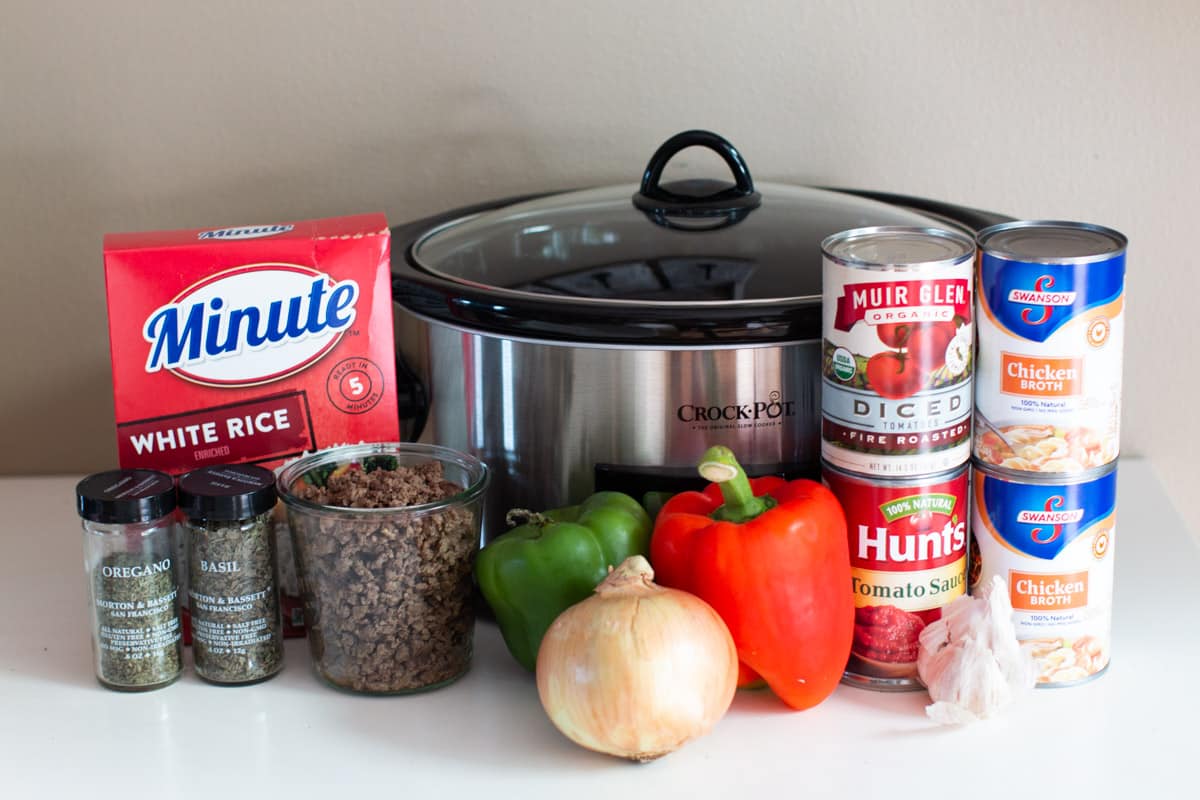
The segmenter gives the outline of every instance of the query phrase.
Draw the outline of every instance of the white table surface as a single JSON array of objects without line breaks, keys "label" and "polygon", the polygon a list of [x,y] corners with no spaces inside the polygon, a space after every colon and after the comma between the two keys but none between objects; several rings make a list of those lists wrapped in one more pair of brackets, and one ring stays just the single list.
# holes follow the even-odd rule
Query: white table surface
[{"label": "white table surface", "polygon": [[792,713],[767,692],[741,692],[713,733],[654,763],[638,765],[590,753],[563,739],[543,714],[532,678],[511,661],[493,625],[480,623],[473,669],[459,682],[430,694],[396,697],[359,697],[328,689],[312,673],[305,640],[288,640],[284,672],[264,684],[234,688],[208,686],[190,672],[162,691],[120,694],[98,686],[91,670],[80,535],[73,507],[74,477],[0,478],[0,798],[64,797],[73,788],[97,798],[328,798],[360,789],[396,797],[463,798],[704,797],[1007,798],[1200,797],[1200,553],[1146,462],[1126,461],[1120,469],[1113,662],[1107,674],[1087,685],[1038,692],[1002,717],[958,729],[937,727],[924,716],[925,693],[883,694],[843,686],[816,709]]}]

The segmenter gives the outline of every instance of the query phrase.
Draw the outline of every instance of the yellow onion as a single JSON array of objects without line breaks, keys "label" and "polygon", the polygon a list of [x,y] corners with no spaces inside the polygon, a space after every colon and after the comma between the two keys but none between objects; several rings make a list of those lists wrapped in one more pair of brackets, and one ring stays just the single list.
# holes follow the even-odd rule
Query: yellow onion
[{"label": "yellow onion", "polygon": [[644,557],[635,554],[610,573],[590,597],[564,611],[549,628],[537,653],[536,676],[540,699],[551,720],[564,735],[585,748],[638,761],[649,761],[674,751],[688,741],[708,733],[728,709],[735,694],[738,666],[735,644],[724,622],[708,604],[690,593],[653,584],[653,571]]}]

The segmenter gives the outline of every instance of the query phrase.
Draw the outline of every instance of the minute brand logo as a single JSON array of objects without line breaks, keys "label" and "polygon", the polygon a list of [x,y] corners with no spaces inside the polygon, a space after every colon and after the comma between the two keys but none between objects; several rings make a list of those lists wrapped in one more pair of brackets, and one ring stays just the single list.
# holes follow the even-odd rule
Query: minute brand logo
[{"label": "minute brand logo", "polygon": [[257,264],[237,268],[213,275],[184,290],[174,300],[150,313],[142,328],[143,337],[150,345],[145,372],[169,370],[190,381],[213,386],[256,385],[280,379],[304,369],[330,351],[355,319],[359,288],[354,280],[337,281],[311,268],[285,264]]},{"label": "minute brand logo", "polygon": [[248,226],[227,228],[204,231],[196,235],[199,240],[235,240],[261,238],[288,232],[294,230],[294,225],[288,224],[278,224],[263,226]]}]

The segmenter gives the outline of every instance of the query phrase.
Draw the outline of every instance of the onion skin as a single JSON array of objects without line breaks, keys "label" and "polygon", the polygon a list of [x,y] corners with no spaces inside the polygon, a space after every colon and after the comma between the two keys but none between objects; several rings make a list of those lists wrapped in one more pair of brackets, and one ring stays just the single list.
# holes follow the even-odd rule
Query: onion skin
[{"label": "onion skin", "polygon": [[708,604],[694,595],[654,584],[651,567],[642,556],[632,556],[609,575],[592,596],[567,609],[550,626],[539,649],[536,674],[539,697],[551,721],[566,737],[588,749],[641,762],[656,759],[709,732],[730,707],[736,690],[739,663],[734,642],[724,622]]}]

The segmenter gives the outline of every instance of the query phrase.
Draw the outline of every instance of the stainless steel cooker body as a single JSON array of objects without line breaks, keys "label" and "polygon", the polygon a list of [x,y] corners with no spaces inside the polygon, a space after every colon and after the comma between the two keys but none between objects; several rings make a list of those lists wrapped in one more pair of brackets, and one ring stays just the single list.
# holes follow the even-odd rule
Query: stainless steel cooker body
[{"label": "stainless steel cooker body", "polygon": [[706,447],[720,443],[733,449],[751,474],[816,475],[819,456],[819,382],[811,378],[819,372],[820,344],[816,341],[764,346],[661,348],[578,346],[485,334],[407,315],[426,327],[429,386],[434,441],[480,456],[494,472],[484,533],[487,540],[501,532],[505,511],[514,507],[537,509],[568,505],[601,488],[620,489],[640,498],[644,491],[672,491],[701,483],[695,468]]}]

